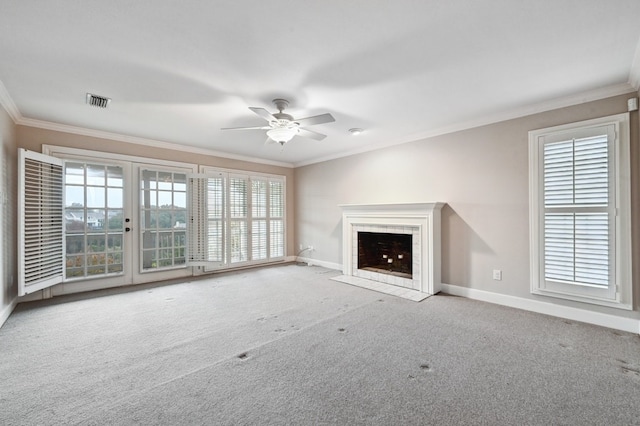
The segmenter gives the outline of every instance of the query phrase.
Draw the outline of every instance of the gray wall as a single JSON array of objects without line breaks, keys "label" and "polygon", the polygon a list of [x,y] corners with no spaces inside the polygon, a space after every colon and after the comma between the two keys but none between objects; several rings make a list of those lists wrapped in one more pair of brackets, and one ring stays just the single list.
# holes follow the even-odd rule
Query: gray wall
[{"label": "gray wall", "polygon": [[[296,169],[296,245],[312,245],[317,249],[309,257],[336,265],[342,263],[341,216],[340,204],[446,201],[442,219],[442,283],[524,298],[540,300],[634,318],[640,318],[637,308],[640,289],[637,278],[634,283],[636,311],[631,312],[530,295],[529,268],[528,131],[541,128],[626,112],[627,99],[636,95],[630,94],[538,114],[303,167]],[[639,217],[638,200],[638,113],[634,112],[631,120],[634,223],[634,247],[637,254]],[[492,269],[502,269],[503,281],[492,280]]]}]

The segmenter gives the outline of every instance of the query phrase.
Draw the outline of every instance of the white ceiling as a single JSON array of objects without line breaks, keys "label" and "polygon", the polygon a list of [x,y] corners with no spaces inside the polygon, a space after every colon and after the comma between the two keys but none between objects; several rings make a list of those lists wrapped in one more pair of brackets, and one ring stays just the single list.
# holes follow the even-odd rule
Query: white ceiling
[{"label": "white ceiling", "polygon": [[[60,0],[54,1],[0,0],[0,99],[17,123],[97,135],[109,133],[116,139],[146,143],[186,145],[196,152],[210,150],[225,153],[234,158],[256,158],[268,163],[300,165],[517,116],[544,109],[637,90],[640,79],[640,0],[621,0],[253,0],[217,1],[205,0]],[[337,121],[310,128],[329,136],[322,142],[296,137],[283,148],[265,144],[264,130],[221,132],[220,127],[259,126],[267,123],[247,109],[250,105],[276,111],[270,101],[278,96],[291,100],[287,112],[298,118],[329,112]],[[113,98],[106,111],[85,104],[86,92]],[[347,130],[356,126],[366,131],[355,138]]]}]

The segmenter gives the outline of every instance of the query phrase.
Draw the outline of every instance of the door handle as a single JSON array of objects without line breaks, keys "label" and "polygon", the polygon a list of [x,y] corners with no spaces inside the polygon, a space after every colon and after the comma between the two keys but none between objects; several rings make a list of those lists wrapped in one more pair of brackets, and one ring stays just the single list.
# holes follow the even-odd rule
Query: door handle
[{"label": "door handle", "polygon": [[130,232],[131,230],[131,228],[130,227],[126,227],[125,230],[125,232]]}]

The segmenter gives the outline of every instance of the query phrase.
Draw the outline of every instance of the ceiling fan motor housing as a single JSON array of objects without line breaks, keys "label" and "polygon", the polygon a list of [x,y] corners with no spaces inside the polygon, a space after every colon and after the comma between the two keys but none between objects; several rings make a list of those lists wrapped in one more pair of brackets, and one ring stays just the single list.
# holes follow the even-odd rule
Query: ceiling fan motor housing
[{"label": "ceiling fan motor housing", "polygon": [[289,115],[290,114],[283,113],[279,112],[281,113],[274,113],[273,116],[278,119],[278,122],[293,122],[294,120],[293,116]]},{"label": "ceiling fan motor housing", "polygon": [[279,98],[275,98],[277,99],[273,99],[272,102],[280,112],[281,112],[289,106],[289,102],[285,99]]}]

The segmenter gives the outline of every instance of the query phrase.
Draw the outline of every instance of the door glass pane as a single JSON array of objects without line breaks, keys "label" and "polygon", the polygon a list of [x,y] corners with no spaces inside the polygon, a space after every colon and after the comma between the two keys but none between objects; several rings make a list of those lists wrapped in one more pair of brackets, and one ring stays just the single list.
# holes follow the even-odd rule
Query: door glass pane
[{"label": "door glass pane", "polygon": [[185,267],[186,223],[186,174],[166,171],[152,170],[142,170],[140,174],[141,202],[140,217],[142,246],[141,251],[141,271],[146,272],[166,268]]},{"label": "door glass pane", "polygon": [[122,208],[123,192],[123,188],[107,188],[107,202],[110,208]]},{"label": "door glass pane", "polygon": [[176,208],[179,208],[186,209],[186,192],[178,192],[174,191],[174,198],[173,203]]},{"label": "door glass pane", "polygon": [[171,190],[173,185],[173,174],[168,172],[159,172],[158,175],[158,189],[163,190]]},{"label": "door glass pane", "polygon": [[177,174],[175,175],[174,176],[174,191],[177,191],[186,192],[187,188],[186,181],[186,175],[181,174]]},{"label": "door glass pane", "polygon": [[123,188],[123,181],[122,170],[120,167],[109,166],[107,169],[107,185],[111,188]]},{"label": "door glass pane", "polygon": [[83,278],[111,274],[121,274],[123,270],[123,182],[123,169],[118,166],[107,166],[94,164],[68,162],[65,166],[65,202],[66,256],[66,279]]},{"label": "door glass pane", "polygon": [[108,209],[108,216],[106,219],[107,223],[107,227],[109,231],[116,231],[123,232],[123,209]]},{"label": "door glass pane", "polygon": [[75,186],[67,184],[65,188],[65,206],[72,207],[82,207],[85,205],[84,198],[84,186]]},{"label": "door glass pane", "polygon": [[84,164],[76,163],[69,163],[71,162],[65,164],[65,185],[84,185]]},{"label": "door glass pane", "polygon": [[104,187],[105,185],[105,166],[87,165],[87,169],[86,182],[88,185],[92,185]]},{"label": "door glass pane", "polygon": [[106,203],[105,194],[105,187],[94,187],[86,186],[86,205],[89,207],[105,207]]}]

